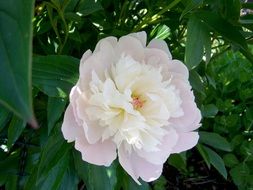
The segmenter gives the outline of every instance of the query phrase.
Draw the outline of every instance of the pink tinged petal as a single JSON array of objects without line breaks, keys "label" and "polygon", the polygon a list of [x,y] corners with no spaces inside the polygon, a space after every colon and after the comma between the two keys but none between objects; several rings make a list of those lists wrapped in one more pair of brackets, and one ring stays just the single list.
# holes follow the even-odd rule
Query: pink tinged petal
[{"label": "pink tinged petal", "polygon": [[163,168],[163,166],[162,164],[158,165],[152,164],[144,159],[134,154],[132,160],[133,166],[134,164],[135,169],[138,174],[144,181],[149,182],[153,181],[157,179],[161,176]]},{"label": "pink tinged petal", "polygon": [[99,43],[99,48],[100,50],[93,53],[91,57],[90,55],[87,59],[81,60],[80,69],[79,67],[80,79],[80,86],[82,90],[83,91],[87,91],[88,88],[89,90],[89,84],[92,78],[92,72],[95,72],[99,78],[99,79],[104,80],[105,78],[105,71],[108,70],[109,72],[111,64],[114,62],[115,58],[114,48],[112,47],[111,42],[110,42],[106,40],[102,40],[100,44]]},{"label": "pink tinged petal", "polygon": [[82,126],[84,129],[87,140],[90,144],[93,144],[97,142],[101,139],[104,129],[102,126],[100,126],[98,121],[96,120],[94,121],[90,120],[87,114],[86,109],[88,106],[87,102],[84,100],[82,96],[79,96],[76,101],[76,106],[78,118],[80,118],[82,121]]},{"label": "pink tinged petal", "polygon": [[78,124],[79,125],[81,126],[82,124],[82,120],[79,118],[78,117],[76,107],[77,107],[76,104],[76,100],[80,95],[81,93],[79,87],[78,88],[79,84],[78,86],[79,81],[78,81],[76,86],[74,86],[71,90],[69,98],[70,96],[70,102],[73,106],[73,113],[75,117],[76,121]]},{"label": "pink tinged petal", "polygon": [[141,44],[142,42],[143,47],[146,47],[147,35],[145,31],[142,31],[137,33],[132,33],[128,35],[131,36],[139,40],[140,40]]},{"label": "pink tinged petal", "polygon": [[75,148],[81,152],[83,160],[88,162],[92,164],[108,166],[112,165],[111,164],[116,158],[117,157],[116,148],[115,144],[111,141],[107,140],[108,141],[98,142],[94,144],[89,144],[87,140],[86,140],[84,136],[83,138],[77,138],[75,142]]},{"label": "pink tinged petal", "polygon": [[119,58],[123,55],[127,55],[131,56],[134,60],[141,62],[144,60],[144,49],[142,44],[141,41],[133,37],[129,36],[124,36],[119,39],[116,49],[115,47],[116,54],[118,55],[118,59]]},{"label": "pink tinged petal", "polygon": [[191,100],[183,100],[182,107],[184,114],[182,117],[177,118],[173,118],[169,119],[169,122],[173,125],[174,129],[180,132],[187,132],[192,131],[200,127],[199,122],[200,124],[201,117],[201,113],[199,109],[197,107],[195,102]]},{"label": "pink tinged petal", "polygon": [[187,68],[181,61],[177,60],[171,60],[170,62],[169,60],[168,67],[168,71],[174,74],[178,74],[180,75],[187,80],[188,80],[189,76],[189,72]]},{"label": "pink tinged petal", "polygon": [[178,133],[179,137],[178,141],[176,145],[173,149],[172,153],[179,153],[190,149],[194,147],[198,142],[199,136],[197,132],[187,132],[185,133]]},{"label": "pink tinged petal", "polygon": [[131,152],[130,154],[124,150],[125,149],[121,146],[119,149],[118,153],[119,157],[119,161],[121,165],[128,174],[139,184],[138,178],[141,177],[143,180],[148,182],[153,181],[158,178],[159,178],[162,172],[163,165],[156,165],[149,162],[143,158],[139,157],[135,152]]},{"label": "pink tinged petal", "polygon": [[121,146],[118,150],[118,156],[119,162],[123,168],[134,180],[137,184],[141,185],[139,181],[138,180],[139,176],[138,175],[135,171],[132,161],[132,159],[131,154],[130,154],[125,150],[123,146]]},{"label": "pink tinged petal", "polygon": [[190,83],[188,81],[180,79],[181,78],[172,78],[170,84],[175,86],[179,91],[180,97],[183,101],[184,100],[194,101],[195,98],[193,93],[191,89]]},{"label": "pink tinged petal", "polygon": [[167,133],[163,138],[161,142],[157,147],[159,150],[160,151],[147,152],[143,150],[141,150],[137,151],[138,155],[143,158],[147,160],[149,162],[153,164],[161,165],[162,164],[165,162],[171,153],[179,138],[177,132],[172,128],[170,128],[167,132]]},{"label": "pink tinged petal", "polygon": [[104,47],[105,49],[104,44],[108,44],[108,42],[113,49],[116,45],[117,43],[117,38],[115,37],[109,36],[111,37],[107,37],[100,40],[97,44],[95,48],[94,52],[100,51],[104,51],[103,50]]},{"label": "pink tinged petal", "polygon": [[71,104],[69,104],[65,112],[62,127],[61,129],[64,137],[68,142],[73,142],[79,134],[83,132],[82,129],[83,131],[82,127],[80,127],[76,121],[73,111],[73,108]]},{"label": "pink tinged petal", "polygon": [[172,56],[170,52],[167,44],[164,40],[156,39],[152,39],[148,45],[147,47],[150,48],[154,48],[159,49],[165,52],[166,52],[167,55],[169,59],[172,59]]}]

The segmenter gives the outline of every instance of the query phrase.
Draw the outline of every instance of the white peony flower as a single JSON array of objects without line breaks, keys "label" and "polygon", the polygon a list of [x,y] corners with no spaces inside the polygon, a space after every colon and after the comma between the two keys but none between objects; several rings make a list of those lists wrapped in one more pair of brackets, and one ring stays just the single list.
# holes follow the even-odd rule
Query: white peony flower
[{"label": "white peony flower", "polygon": [[80,77],[77,83],[72,89],[70,95],[70,103],[65,113],[62,130],[65,139],[69,142],[75,141],[75,148],[82,153],[82,159],[92,164],[109,166],[118,155],[119,161],[122,166],[133,179],[137,182],[139,177],[148,182],[156,179],[161,175],[163,164],[167,159],[171,153],[178,153],[189,149],[196,145],[199,137],[197,132],[192,132],[200,126],[201,114],[194,101],[194,96],[188,81],[188,71],[184,64],[177,60],[173,60],[166,43],[163,40],[153,39],[146,48],[146,32],[140,32],[121,37],[118,41],[116,37],[108,37],[99,41],[93,53],[90,50],[86,51],[81,60],[80,67]]}]

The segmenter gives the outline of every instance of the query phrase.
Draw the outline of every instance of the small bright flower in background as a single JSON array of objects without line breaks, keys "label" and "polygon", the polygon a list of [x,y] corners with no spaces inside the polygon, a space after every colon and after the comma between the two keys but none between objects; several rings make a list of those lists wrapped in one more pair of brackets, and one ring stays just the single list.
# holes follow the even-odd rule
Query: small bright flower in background
[{"label": "small bright flower in background", "polygon": [[194,130],[200,126],[201,114],[194,101],[194,96],[188,80],[189,74],[185,65],[177,60],[173,60],[167,45],[164,41],[156,39],[151,40],[146,47],[146,32],[140,32],[131,34],[120,38],[110,37],[105,38],[99,41],[93,53],[89,50],[85,52],[81,60],[80,67],[80,76],[78,82],[72,89],[70,95],[70,103],[66,110],[62,127],[62,131],[65,139],[71,142],[75,141],[75,148],[81,152],[83,160],[93,164],[109,166],[118,156],[119,162],[129,175],[138,183],[138,178],[148,182],[156,179],[161,175],[164,162],[166,161],[170,154],[182,152],[191,148],[197,144],[199,136]]}]

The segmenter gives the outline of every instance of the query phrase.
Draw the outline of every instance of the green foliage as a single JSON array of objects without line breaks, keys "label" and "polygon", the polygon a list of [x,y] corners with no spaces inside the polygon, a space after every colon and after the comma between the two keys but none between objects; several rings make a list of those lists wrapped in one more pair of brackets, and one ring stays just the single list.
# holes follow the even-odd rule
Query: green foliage
[{"label": "green foliage", "polygon": [[[0,64],[1,68],[0,85],[0,189],[80,189],[95,190],[104,189],[145,190],[152,189],[159,190],[169,188],[174,186],[180,189],[195,189],[199,188],[228,189],[237,188],[241,190],[253,188],[253,97],[253,49],[252,45],[253,27],[252,3],[244,3],[239,0],[159,0],[155,1],[147,0],[122,1],[114,0],[49,0],[32,2],[32,0],[8,0],[0,2]],[[163,175],[156,181],[152,183],[141,182],[141,186],[137,185],[125,172],[116,160],[109,168],[91,165],[81,160],[80,153],[75,150],[73,145],[65,141],[60,130],[63,117],[71,88],[78,80],[78,72],[80,58],[85,51],[94,48],[99,39],[112,35],[117,37],[144,29],[148,35],[148,40],[153,38],[164,39],[167,43],[175,59],[184,60],[190,71],[190,82],[203,117],[199,143],[196,149],[176,155],[171,155],[164,167]],[[27,123],[36,127],[35,116],[40,126],[38,130],[31,129]]]},{"label": "green foliage", "polygon": [[32,20],[33,8],[34,4],[32,0],[28,1],[24,0],[12,0],[8,1],[0,1],[0,63],[1,69],[0,82],[0,103],[23,119],[35,125],[33,119],[32,103],[31,90],[31,62],[32,50],[31,46],[32,38]]}]

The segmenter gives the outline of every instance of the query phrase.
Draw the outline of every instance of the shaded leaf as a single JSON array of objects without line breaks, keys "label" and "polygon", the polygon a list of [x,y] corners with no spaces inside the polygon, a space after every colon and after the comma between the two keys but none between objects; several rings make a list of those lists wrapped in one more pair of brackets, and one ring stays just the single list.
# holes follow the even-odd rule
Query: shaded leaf
[{"label": "shaded leaf", "polygon": [[15,116],[13,116],[8,129],[8,138],[7,145],[8,149],[12,146],[22,133],[26,126],[26,123],[21,119]]},{"label": "shaded leaf", "polygon": [[196,17],[197,17],[205,23],[213,30],[217,32],[223,36],[226,39],[236,44],[240,47],[245,50],[247,50],[247,44],[245,39],[240,32],[238,27],[234,26],[217,14],[213,12],[205,11],[199,11],[195,13]]},{"label": "shaded leaf", "polygon": [[209,132],[205,132],[201,131],[200,133],[199,131],[200,138],[200,142],[201,142],[215,148],[226,151],[232,151],[231,146],[225,138],[216,133]]},{"label": "shaded leaf", "polygon": [[195,68],[201,61],[204,54],[204,50],[205,42],[208,42],[208,38],[210,42],[210,39],[209,32],[206,27],[201,21],[200,19],[193,15],[190,18],[187,25],[187,36],[186,41],[185,58],[185,62],[188,68],[191,69]]},{"label": "shaded leaf", "polygon": [[210,160],[210,162],[217,170],[226,180],[227,178],[227,173],[224,162],[222,159],[216,152],[205,146],[203,146],[204,149],[207,153]]},{"label": "shaded leaf", "polygon": [[32,22],[33,8],[34,2],[31,0],[29,1],[25,0],[10,0],[6,1],[0,1],[0,66],[1,70],[0,81],[0,103],[7,107],[10,110],[27,121],[33,123],[33,118],[31,90],[31,60],[32,30]]},{"label": "shaded leaf", "polygon": [[33,62],[33,85],[40,89],[41,90],[46,94],[49,96],[54,97],[65,97],[69,94],[70,90],[74,85],[76,82],[78,78],[78,68],[79,60],[75,58],[68,56],[56,55],[52,55],[50,56],[38,56],[34,57]]},{"label": "shaded leaf", "polygon": [[79,4],[78,5],[78,12],[82,14],[82,16],[86,16],[95,12],[99,10],[103,9],[103,8],[100,3],[99,1],[89,0],[80,0]]},{"label": "shaded leaf", "polygon": [[[40,160],[38,170],[37,181],[37,185],[47,178],[48,178],[48,180],[53,180],[47,177],[49,176],[47,175],[53,175],[53,173],[57,173],[58,172],[61,177],[62,178],[68,166],[67,161],[68,163],[69,157],[69,151],[71,147],[63,138],[61,134],[57,133],[53,135],[52,135],[44,146]],[[58,185],[60,184],[55,184]]]},{"label": "shaded leaf", "polygon": [[207,104],[209,105],[204,105],[201,111],[203,117],[214,117],[218,112],[219,111],[217,107],[213,104]]},{"label": "shaded leaf", "polygon": [[115,183],[116,183],[115,179],[111,179],[116,176],[115,174],[115,170],[114,165],[112,165],[108,168],[103,166],[97,166],[92,164],[88,164],[88,163],[82,160],[80,152],[74,151],[73,153],[74,157],[75,167],[78,174],[84,182],[87,187],[88,190],[98,190],[102,189],[105,190],[109,190],[114,189]]},{"label": "shaded leaf", "polygon": [[58,119],[59,119],[64,110],[66,103],[66,99],[62,98],[49,97],[48,100],[47,111],[48,127],[48,134],[50,134],[50,133]]}]

